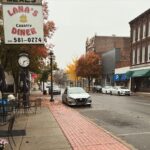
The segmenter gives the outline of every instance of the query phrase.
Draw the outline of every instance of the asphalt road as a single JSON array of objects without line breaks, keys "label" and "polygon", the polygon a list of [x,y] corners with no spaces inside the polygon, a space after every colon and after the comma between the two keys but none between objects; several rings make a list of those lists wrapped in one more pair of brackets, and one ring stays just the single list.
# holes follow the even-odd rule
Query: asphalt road
[{"label": "asphalt road", "polygon": [[102,94],[91,94],[93,101],[92,107],[76,107],[72,108],[75,109],[81,113],[83,115],[89,118],[98,125],[102,127],[113,134],[114,135],[120,138],[130,144],[134,146],[136,149],[141,150],[150,150],[150,97],[132,96],[118,96]]}]

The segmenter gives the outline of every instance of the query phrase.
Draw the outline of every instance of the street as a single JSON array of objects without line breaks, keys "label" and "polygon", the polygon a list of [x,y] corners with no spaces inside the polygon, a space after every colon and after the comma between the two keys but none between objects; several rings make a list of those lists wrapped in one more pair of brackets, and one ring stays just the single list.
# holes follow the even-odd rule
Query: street
[{"label": "street", "polygon": [[149,120],[150,112],[150,100],[148,97],[134,96],[119,96],[109,95],[97,93],[98,94],[91,94],[93,101],[92,107],[73,107],[73,109],[75,109],[81,113],[83,115],[87,117],[98,125],[102,127],[117,137],[118,137],[127,143],[133,145],[136,149],[141,150],[150,150],[150,141],[149,143],[150,135],[150,118]]}]

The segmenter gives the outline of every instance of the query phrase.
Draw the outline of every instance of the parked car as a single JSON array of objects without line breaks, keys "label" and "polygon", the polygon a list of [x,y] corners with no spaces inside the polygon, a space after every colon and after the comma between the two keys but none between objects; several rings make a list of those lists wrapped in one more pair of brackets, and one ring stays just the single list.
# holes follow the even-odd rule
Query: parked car
[{"label": "parked car", "polygon": [[67,87],[64,91],[64,93],[62,95],[62,102],[67,104],[68,105],[72,106],[77,105],[87,105],[91,106],[92,101],[91,97],[83,88],[79,87]]},{"label": "parked car", "polygon": [[110,94],[122,95],[126,95],[130,96],[131,92],[129,89],[123,86],[114,86],[116,87],[112,88]]},{"label": "parked car", "polygon": [[[53,85],[53,94],[56,95],[60,95],[61,93],[61,88],[60,90],[59,86],[55,85]],[[51,94],[51,86],[49,86],[49,94]]]},{"label": "parked car", "polygon": [[94,85],[92,88],[92,91],[97,93],[101,93],[102,89],[102,86],[98,85]]},{"label": "parked car", "polygon": [[102,93],[110,94],[110,92],[113,87],[111,86],[105,86],[103,87],[102,88]]},{"label": "parked car", "polygon": [[48,94],[49,92],[49,88],[51,84],[50,82],[42,82],[40,86],[40,88],[43,93],[44,94]]}]

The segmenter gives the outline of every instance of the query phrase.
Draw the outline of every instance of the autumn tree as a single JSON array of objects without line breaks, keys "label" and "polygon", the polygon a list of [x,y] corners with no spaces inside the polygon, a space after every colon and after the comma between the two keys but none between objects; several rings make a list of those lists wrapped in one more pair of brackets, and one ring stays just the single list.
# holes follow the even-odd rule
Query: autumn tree
[{"label": "autumn tree", "polygon": [[100,73],[99,55],[92,51],[87,52],[85,55],[83,55],[78,59],[76,68],[76,72],[77,76],[83,77],[88,79],[88,89],[90,92],[90,87],[92,79],[95,78],[99,77]]},{"label": "autumn tree", "polygon": [[[45,59],[48,55],[48,51],[46,50],[52,48],[52,44],[47,44],[47,40],[49,37],[50,39],[53,34],[56,28],[55,27],[55,23],[52,21],[48,20],[48,5],[47,1],[43,0],[43,14],[44,18],[43,22],[44,30],[44,38],[45,44],[30,44],[32,45],[26,44],[15,45],[11,44],[12,45],[6,44],[4,42],[4,31],[3,26],[0,26],[0,37],[1,41],[0,48],[0,57],[1,63],[6,71],[12,74],[15,82],[16,88],[17,89],[18,89],[17,84],[18,86],[19,69],[18,62],[17,63],[19,53],[23,51],[28,53],[30,58],[30,63],[29,70],[33,72],[39,73],[44,64],[43,59],[44,57]],[[2,18],[2,9],[0,4],[0,18]],[[48,45],[48,48],[47,46]]]},{"label": "autumn tree", "polygon": [[76,84],[76,83],[78,79],[76,72],[77,60],[78,59],[73,59],[72,62],[72,64],[71,62],[68,66],[67,64],[66,72],[69,79],[70,80]]}]

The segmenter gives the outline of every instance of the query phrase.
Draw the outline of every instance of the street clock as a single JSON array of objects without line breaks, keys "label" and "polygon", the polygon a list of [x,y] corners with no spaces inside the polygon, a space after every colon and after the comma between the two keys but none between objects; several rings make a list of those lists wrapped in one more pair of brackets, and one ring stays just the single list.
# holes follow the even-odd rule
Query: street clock
[{"label": "street clock", "polygon": [[20,54],[18,60],[19,65],[24,68],[29,66],[30,62],[30,60],[27,54],[23,53],[24,54]]}]

